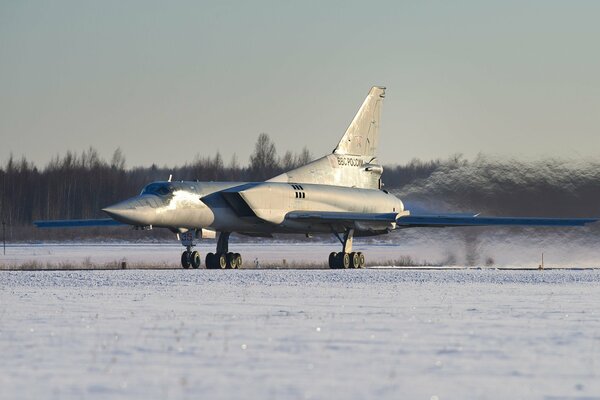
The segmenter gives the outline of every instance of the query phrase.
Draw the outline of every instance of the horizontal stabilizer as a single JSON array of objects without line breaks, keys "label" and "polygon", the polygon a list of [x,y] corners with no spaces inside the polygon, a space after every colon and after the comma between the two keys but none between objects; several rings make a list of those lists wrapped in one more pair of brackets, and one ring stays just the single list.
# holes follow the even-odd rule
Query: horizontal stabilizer
[{"label": "horizontal stabilizer", "polygon": [[109,218],[103,219],[90,219],[56,220],[51,220],[33,221],[34,225],[39,228],[75,228],[80,227],[123,226],[127,225],[115,220]]},{"label": "horizontal stabilizer", "polygon": [[476,215],[452,214],[438,214],[412,215],[397,218],[398,228],[407,227],[432,227],[487,226],[561,226],[565,227],[570,226],[581,226],[598,221],[598,218],[548,218],[526,217],[484,217]]}]

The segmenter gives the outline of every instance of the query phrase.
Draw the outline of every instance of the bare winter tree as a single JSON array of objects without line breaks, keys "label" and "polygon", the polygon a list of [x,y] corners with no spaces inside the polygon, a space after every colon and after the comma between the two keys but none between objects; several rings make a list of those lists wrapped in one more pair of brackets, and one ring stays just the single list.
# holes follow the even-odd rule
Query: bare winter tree
[{"label": "bare winter tree", "polygon": [[125,167],[125,158],[121,149],[122,148],[117,148],[114,152],[112,156],[111,163],[111,168],[119,170],[123,170]]},{"label": "bare winter tree", "polygon": [[299,154],[294,153],[288,150],[281,159],[279,163],[279,167],[284,171],[288,171],[308,163],[313,159],[308,149],[305,146]]},{"label": "bare winter tree", "polygon": [[295,168],[296,164],[296,158],[290,150],[286,151],[284,155],[280,161],[281,168],[282,168],[287,171],[292,169]]},{"label": "bare winter tree", "polygon": [[299,166],[304,165],[312,161],[312,156],[310,152],[306,146],[304,146],[300,154],[298,155],[296,164]]},{"label": "bare winter tree", "polygon": [[256,143],[254,152],[250,157],[250,165],[249,167],[252,179],[257,180],[263,180],[273,177],[279,169],[275,145],[266,133],[261,133]]}]

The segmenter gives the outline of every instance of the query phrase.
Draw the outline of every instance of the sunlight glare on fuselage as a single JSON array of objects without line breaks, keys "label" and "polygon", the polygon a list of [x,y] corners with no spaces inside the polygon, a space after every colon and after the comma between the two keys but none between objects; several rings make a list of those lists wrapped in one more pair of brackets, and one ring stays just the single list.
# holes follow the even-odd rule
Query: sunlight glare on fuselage
[{"label": "sunlight glare on fuselage", "polygon": [[195,193],[182,189],[177,190],[173,191],[172,195],[166,204],[156,210],[158,214],[179,209],[183,209],[193,207],[200,203],[199,196]]}]

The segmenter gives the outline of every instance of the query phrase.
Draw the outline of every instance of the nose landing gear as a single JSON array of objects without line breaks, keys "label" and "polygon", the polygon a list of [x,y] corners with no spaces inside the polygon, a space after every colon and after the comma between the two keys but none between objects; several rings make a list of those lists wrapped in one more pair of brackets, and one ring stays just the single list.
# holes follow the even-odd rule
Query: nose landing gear
[{"label": "nose landing gear", "polygon": [[201,264],[201,259],[199,251],[192,251],[192,247],[194,246],[194,231],[187,231],[187,232],[179,234],[178,235],[179,240],[181,241],[182,245],[186,247],[186,251],[183,252],[181,256],[181,264],[184,269],[187,269],[191,267],[194,269],[198,269]]},{"label": "nose landing gear", "polygon": [[200,255],[198,251],[191,251],[188,249],[182,253],[181,260],[181,264],[184,269],[188,269],[190,266],[195,269],[199,268],[201,264],[201,259]]}]

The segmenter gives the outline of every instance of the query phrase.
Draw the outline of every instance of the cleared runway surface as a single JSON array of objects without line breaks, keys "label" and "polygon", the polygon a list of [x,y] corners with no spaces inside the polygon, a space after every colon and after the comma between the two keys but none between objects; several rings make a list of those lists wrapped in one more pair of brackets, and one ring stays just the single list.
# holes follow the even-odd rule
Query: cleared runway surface
[{"label": "cleared runway surface", "polygon": [[[360,238],[354,241],[354,250],[365,252],[367,263],[374,265],[402,265],[399,261],[409,259],[417,264],[440,265],[458,265],[491,266],[505,268],[536,268],[541,262],[542,252],[546,267],[579,268],[600,268],[600,236],[584,231],[570,232],[545,231],[487,232],[489,231],[431,230],[398,232],[375,238]],[[179,268],[180,258],[183,248],[176,240],[162,243],[111,242],[25,243],[9,243],[5,255],[0,255],[0,269],[17,269],[23,266],[35,269],[110,267],[120,266],[123,261],[130,267]],[[328,243],[316,238],[305,242],[279,242],[271,240],[264,240],[253,242],[240,242],[240,237],[235,237],[229,249],[242,254],[245,268],[259,268],[267,266],[308,267],[325,267],[330,251],[340,251],[340,244],[332,239]],[[203,259],[207,252],[215,252],[215,240],[205,240],[196,247]]]},{"label": "cleared runway surface", "polygon": [[99,398],[228,398],[313,399],[411,398],[430,399],[487,398],[600,399],[600,271],[495,271],[491,270],[427,271],[371,270],[328,271],[294,270],[184,271],[180,270],[0,272],[0,385],[2,398]]}]

